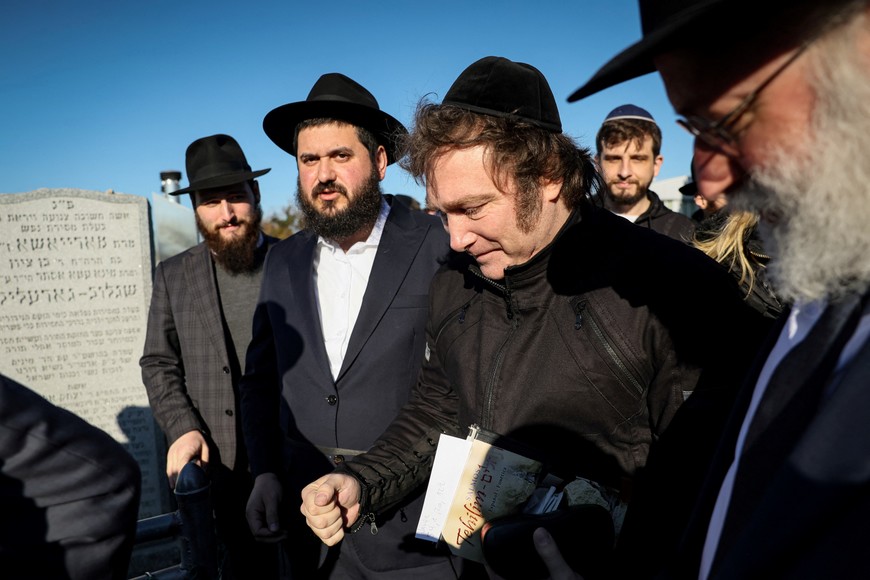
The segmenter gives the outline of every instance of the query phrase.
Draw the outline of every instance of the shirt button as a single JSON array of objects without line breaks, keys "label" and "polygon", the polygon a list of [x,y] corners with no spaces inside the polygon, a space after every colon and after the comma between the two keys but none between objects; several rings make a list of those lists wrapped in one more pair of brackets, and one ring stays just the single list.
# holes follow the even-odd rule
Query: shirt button
[{"label": "shirt button", "polygon": [[230,374],[230,370],[229,367],[225,366],[222,369],[223,373],[226,374]]},{"label": "shirt button", "polygon": [[228,416],[233,416],[233,410],[229,409],[227,409],[226,411],[225,409],[225,414]]},{"label": "shirt button", "polygon": [[327,401],[329,405],[333,406],[337,404],[337,396],[333,395],[330,395],[326,397],[326,401]]},{"label": "shirt button", "polygon": [[337,465],[342,463],[346,460],[345,459],[343,455],[338,454],[338,455],[333,456],[333,462]]}]

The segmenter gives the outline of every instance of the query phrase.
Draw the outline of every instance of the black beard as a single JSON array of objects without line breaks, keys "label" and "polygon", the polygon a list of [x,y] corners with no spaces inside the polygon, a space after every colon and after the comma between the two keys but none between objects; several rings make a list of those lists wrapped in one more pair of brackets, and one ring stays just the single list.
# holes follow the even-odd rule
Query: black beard
[{"label": "black beard", "polygon": [[256,269],[258,265],[256,250],[260,234],[260,227],[262,219],[262,210],[258,203],[250,221],[239,221],[235,217],[233,223],[243,226],[242,236],[232,239],[226,239],[221,236],[218,230],[209,231],[197,214],[196,219],[197,227],[217,263],[227,271],[232,274],[250,273]]},{"label": "black beard", "polygon": [[[342,210],[334,210],[327,214],[317,209],[312,201],[302,191],[301,182],[297,177],[297,203],[303,214],[305,227],[325,239],[339,243],[374,225],[380,212],[382,195],[379,176],[374,166],[368,179],[362,184],[356,196],[352,198],[348,196],[346,188],[334,182],[316,184],[311,193],[311,198],[326,188],[336,191],[348,199],[348,205]],[[327,211],[336,204],[327,201],[326,205]]]}]

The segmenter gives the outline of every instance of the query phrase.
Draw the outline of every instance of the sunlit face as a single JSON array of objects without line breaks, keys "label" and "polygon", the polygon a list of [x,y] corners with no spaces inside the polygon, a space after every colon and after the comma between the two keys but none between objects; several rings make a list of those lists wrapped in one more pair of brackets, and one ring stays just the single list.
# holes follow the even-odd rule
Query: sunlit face
[{"label": "sunlit face", "polygon": [[501,192],[485,167],[485,147],[478,147],[448,151],[435,162],[427,187],[427,206],[441,212],[450,237],[451,249],[460,252],[466,252],[475,258],[484,276],[496,280],[503,279],[505,268],[525,263],[553,240],[568,213],[556,210],[559,185],[542,185],[540,194],[543,205],[541,213],[527,228],[521,228],[518,222],[514,191]]},{"label": "sunlit face", "polygon": [[[793,64],[767,86],[730,128],[736,138],[737,156],[729,157],[699,139],[695,139],[694,152],[695,179],[700,194],[709,199],[738,189],[750,171],[767,166],[774,161],[771,151],[785,149],[805,158],[809,152],[805,144],[805,133],[809,126],[814,96],[812,89],[805,79],[805,57]],[[787,52],[742,75],[735,75],[734,80],[724,87],[711,78],[719,68],[708,63],[704,66],[690,54],[674,52],[656,58],[656,65],[664,80],[669,97],[677,113],[686,116],[696,115],[710,120],[716,120],[729,113],[777,69],[792,54]],[[712,91],[707,86],[716,87]]]},{"label": "sunlit face", "polygon": [[304,128],[299,133],[297,140],[297,163],[299,175],[300,192],[318,213],[329,215],[334,215],[344,210],[359,193],[375,171],[380,181],[384,178],[387,164],[386,151],[380,146],[375,159],[374,168],[368,151],[358,137],[355,127],[341,122]]},{"label": "sunlit face", "polygon": [[[701,115],[715,122],[754,91],[757,98],[732,126],[733,142],[729,156],[695,140],[695,168],[699,189],[728,193],[728,207],[757,213],[765,251],[772,255],[767,271],[776,293],[786,301],[808,301],[834,297],[851,292],[865,292],[870,283],[870,263],[865,252],[870,243],[868,221],[870,166],[861,162],[870,146],[870,44],[866,16],[862,14],[819,40],[765,86],[764,80],[796,54],[794,49],[771,57],[761,65],[748,66],[739,58],[741,70],[729,70],[709,62],[702,68],[692,55],[675,53],[658,59],[656,63],[664,78],[670,99],[679,113]],[[709,75],[702,71],[715,71],[721,81]],[[723,79],[722,70],[732,73]]]},{"label": "sunlit face", "polygon": [[258,206],[259,198],[259,192],[253,190],[248,181],[230,186],[193,192],[193,202],[198,223],[205,237],[217,236],[226,243],[243,238],[254,228],[259,228]]},{"label": "sunlit face", "polygon": [[663,159],[662,155],[653,155],[652,137],[646,136],[641,146],[634,140],[627,141],[614,146],[603,145],[598,159],[601,171],[607,186],[606,193],[609,207],[616,210],[629,209],[645,199],[650,185],[659,172]]},{"label": "sunlit face", "polygon": [[193,192],[192,200],[195,208],[196,224],[210,250],[215,261],[228,271],[234,273],[251,272],[257,267],[255,252],[259,239],[262,213],[259,203],[259,190],[256,180],[226,187]]}]

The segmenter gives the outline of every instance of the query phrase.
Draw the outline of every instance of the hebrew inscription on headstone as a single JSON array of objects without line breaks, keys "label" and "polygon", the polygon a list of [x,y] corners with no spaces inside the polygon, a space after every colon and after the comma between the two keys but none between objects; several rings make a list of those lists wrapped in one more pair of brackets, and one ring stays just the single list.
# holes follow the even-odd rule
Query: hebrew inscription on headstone
[{"label": "hebrew inscription on headstone", "polygon": [[165,484],[159,464],[157,445],[158,439],[138,363],[143,348],[151,290],[151,240],[147,199],[138,196],[71,189],[46,189],[25,193],[0,195],[0,371],[102,429],[124,444],[142,467],[143,491],[140,518],[165,512]]}]

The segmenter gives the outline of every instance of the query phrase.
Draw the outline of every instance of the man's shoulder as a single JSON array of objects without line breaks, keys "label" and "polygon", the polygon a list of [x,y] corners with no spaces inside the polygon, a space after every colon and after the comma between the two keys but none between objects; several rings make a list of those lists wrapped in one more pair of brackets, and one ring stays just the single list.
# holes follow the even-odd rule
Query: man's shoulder
[{"label": "man's shoulder", "polygon": [[655,231],[669,237],[685,242],[689,242],[694,232],[696,224],[691,218],[666,206],[657,194],[650,189],[647,193],[651,201],[650,209],[637,221],[638,225],[644,218],[649,220],[649,227]]},{"label": "man's shoulder", "polygon": [[204,241],[161,261],[157,266],[162,268],[172,270],[186,267],[185,265],[188,259],[193,256],[197,256],[207,251],[206,243]]},{"label": "man's shoulder", "polygon": [[465,295],[478,293],[481,279],[471,273],[470,269],[476,262],[467,254],[449,251],[434,275],[430,290],[432,297],[441,300]]},{"label": "man's shoulder", "polygon": [[391,209],[384,228],[389,227],[397,226],[405,228],[414,228],[429,229],[442,232],[446,235],[440,219],[438,217],[421,210],[412,209],[400,202],[393,200],[391,204]]},{"label": "man's shoulder", "polygon": [[645,227],[640,227],[605,209],[597,207],[586,213],[580,221],[569,228],[562,237],[555,248],[558,266],[567,268],[571,264],[582,269],[602,270],[612,276],[624,276],[654,271],[658,269],[681,271],[711,272],[714,277],[723,278],[720,266],[702,252],[688,244]]},{"label": "man's shoulder", "polygon": [[434,255],[441,261],[449,250],[449,237],[441,222],[440,218],[420,210],[413,210],[401,203],[393,201],[390,213],[384,227],[383,235],[393,239],[400,238],[406,243],[412,240],[418,240],[426,252],[417,256],[422,259],[428,259]]},{"label": "man's shoulder", "polygon": [[313,232],[307,229],[303,229],[294,233],[286,238],[277,240],[270,247],[269,254],[289,254],[298,251],[309,243],[316,242],[317,237]]}]

